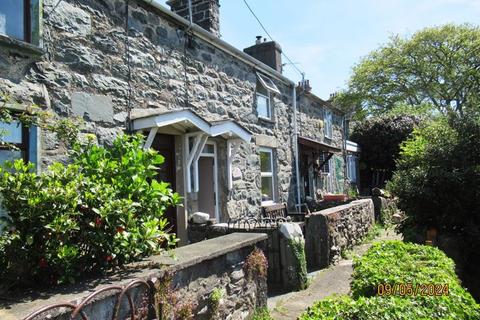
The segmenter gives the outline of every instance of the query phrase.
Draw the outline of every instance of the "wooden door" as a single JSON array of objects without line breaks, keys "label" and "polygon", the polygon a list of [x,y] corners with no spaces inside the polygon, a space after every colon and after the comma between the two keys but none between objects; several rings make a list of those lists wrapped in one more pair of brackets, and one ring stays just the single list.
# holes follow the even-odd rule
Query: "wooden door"
[{"label": "wooden door", "polygon": [[[164,163],[160,167],[158,171],[158,180],[165,182],[168,182],[173,190],[176,191],[176,181],[175,150],[175,137],[172,135],[161,134],[157,134],[152,145],[152,148],[158,151],[164,158]],[[175,207],[170,207],[166,210],[165,214],[170,226],[175,234],[177,234],[177,211]]]}]

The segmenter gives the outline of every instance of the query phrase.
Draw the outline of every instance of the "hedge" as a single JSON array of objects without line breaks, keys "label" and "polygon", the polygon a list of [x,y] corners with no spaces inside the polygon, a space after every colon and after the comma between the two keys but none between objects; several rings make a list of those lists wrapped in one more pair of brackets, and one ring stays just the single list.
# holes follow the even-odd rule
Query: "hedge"
[{"label": "hedge", "polygon": [[[462,319],[469,320],[480,319],[480,306],[462,286],[455,273],[453,261],[437,248],[413,244],[404,243],[400,241],[388,241],[374,244],[365,255],[354,260],[354,271],[351,286],[352,296],[333,296],[316,303],[303,314],[300,319],[304,320],[341,319],[349,320],[386,319]],[[411,283],[414,288],[418,284],[436,284],[449,285],[448,295],[434,296],[422,296],[417,290],[417,295],[390,295],[378,296],[377,291],[378,284],[401,285]]]}]

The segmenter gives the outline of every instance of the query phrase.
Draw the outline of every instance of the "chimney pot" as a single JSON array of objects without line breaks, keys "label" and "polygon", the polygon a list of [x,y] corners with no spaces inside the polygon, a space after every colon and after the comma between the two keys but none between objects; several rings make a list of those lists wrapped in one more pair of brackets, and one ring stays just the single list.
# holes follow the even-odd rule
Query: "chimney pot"
[{"label": "chimney pot", "polygon": [[262,36],[256,36],[256,39],[255,44],[257,44],[257,45],[261,43],[261,40]]},{"label": "chimney pot", "polygon": [[[215,36],[220,37],[220,5],[219,0],[191,0],[192,4],[192,19],[194,23],[198,25],[204,29],[214,34]],[[189,14],[189,0],[169,0],[165,3],[170,6],[171,10],[184,18],[188,20],[190,19]]]}]

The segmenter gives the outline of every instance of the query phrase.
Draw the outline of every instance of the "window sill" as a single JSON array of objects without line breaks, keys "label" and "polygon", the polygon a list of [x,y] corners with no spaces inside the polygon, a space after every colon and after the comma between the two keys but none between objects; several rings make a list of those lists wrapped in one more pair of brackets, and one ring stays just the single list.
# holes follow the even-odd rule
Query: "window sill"
[{"label": "window sill", "polygon": [[273,119],[261,116],[258,116],[258,118],[261,122],[265,122],[273,124],[276,122]]},{"label": "window sill", "polygon": [[4,47],[8,48],[13,49],[21,53],[26,54],[32,56],[40,56],[44,54],[45,53],[44,49],[38,46],[19,40],[10,37],[2,34],[0,34],[0,48]]},{"label": "window sill", "polygon": [[268,201],[263,201],[261,202],[261,206],[264,207],[270,206],[276,204],[276,202],[272,200]]}]

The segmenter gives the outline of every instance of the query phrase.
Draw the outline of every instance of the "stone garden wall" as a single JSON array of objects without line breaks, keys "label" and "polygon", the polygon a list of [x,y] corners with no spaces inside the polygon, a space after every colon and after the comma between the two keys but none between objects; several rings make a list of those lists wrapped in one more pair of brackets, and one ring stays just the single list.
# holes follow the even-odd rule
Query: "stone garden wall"
[{"label": "stone garden wall", "polygon": [[342,251],[350,248],[361,241],[361,240],[368,232],[370,228],[374,223],[374,207],[371,199],[365,199],[352,202],[348,204],[331,208],[317,212],[312,213],[306,224],[305,249],[308,266],[311,268],[322,268],[326,267],[331,263],[339,260]]},{"label": "stone garden wall", "polygon": [[[130,266],[128,270],[119,271],[116,275],[106,279],[91,281],[68,288],[60,288],[44,292],[37,293],[33,296],[10,297],[9,301],[0,303],[0,320],[18,320],[41,308],[52,304],[71,301],[76,304],[91,293],[108,285],[124,286],[134,279],[143,279],[151,282],[156,289],[153,293],[164,297],[159,299],[165,306],[177,308],[177,313],[182,309],[190,309],[193,313],[194,319],[242,319],[249,318],[257,308],[266,306],[267,292],[266,278],[250,272],[246,265],[247,258],[256,247],[263,247],[267,235],[255,233],[245,234],[236,233],[176,249],[171,256],[156,256]],[[88,304],[84,309],[90,319],[111,319],[115,300],[113,293],[107,292]],[[45,313],[41,319],[70,319],[67,310],[56,309],[50,318]],[[166,286],[168,278],[171,278],[171,287]],[[215,291],[218,299],[211,298]]]},{"label": "stone garden wall", "polygon": [[[301,268],[306,262],[304,258],[299,264],[297,260],[296,250],[299,246],[292,246],[301,239],[302,247],[304,242],[305,222],[283,223],[266,227],[262,227],[256,226],[252,221],[251,225],[247,223],[228,226],[225,224],[216,225],[208,224],[193,224],[189,225],[189,241],[194,243],[218,237],[236,232],[249,233],[265,233],[268,237],[265,243],[264,251],[268,261],[268,288],[269,292],[275,292],[296,291],[304,288],[306,285],[305,279],[302,279]],[[287,225],[298,225],[294,229],[299,232],[291,236],[282,232],[282,227]]]}]

